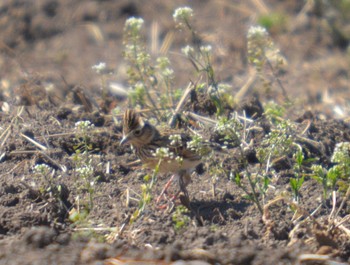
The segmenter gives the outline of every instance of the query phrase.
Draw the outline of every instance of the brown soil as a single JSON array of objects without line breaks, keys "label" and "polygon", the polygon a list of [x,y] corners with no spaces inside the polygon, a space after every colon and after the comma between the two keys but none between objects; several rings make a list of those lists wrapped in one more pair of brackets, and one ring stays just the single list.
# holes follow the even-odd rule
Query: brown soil
[{"label": "brown soil", "polygon": [[[248,80],[250,72],[246,54],[246,32],[257,16],[265,11],[264,7],[256,5],[257,1],[151,1],[144,4],[138,1],[48,0],[29,1],[23,0],[3,0],[0,4],[0,79],[0,264],[132,264],[141,264],[142,259],[151,262],[146,264],[167,264],[179,260],[186,264],[294,264],[307,253],[317,254],[342,263],[350,262],[350,241],[339,228],[327,232],[327,221],[332,209],[331,202],[324,203],[314,215],[315,223],[306,222],[296,229],[290,202],[286,198],[270,205],[263,219],[257,208],[228,177],[221,176],[216,180],[214,193],[211,177],[205,165],[200,165],[189,189],[192,211],[186,213],[189,221],[185,228],[175,229],[172,212],[164,212],[152,201],[141,216],[132,225],[128,221],[138,206],[135,200],[126,201],[128,191],[134,199],[140,194],[144,176],[152,172],[131,163],[136,160],[130,147],[119,147],[122,127],[113,120],[110,110],[117,106],[124,110],[126,101],[114,96],[105,99],[101,94],[99,77],[90,67],[103,60],[115,73],[108,78],[126,86],[126,65],[122,57],[123,22],[130,16],[139,16],[145,19],[145,36],[151,36],[152,23],[157,23],[161,40],[170,30],[175,33],[169,55],[174,67],[177,87],[184,87],[196,77],[191,65],[179,52],[189,37],[176,30],[172,18],[172,12],[177,6],[190,5],[195,11],[195,25],[202,38],[201,42],[211,44],[215,53],[213,64],[220,81],[231,84],[236,94]],[[344,43],[334,38],[324,25],[324,18],[313,9],[303,5],[305,1],[284,1],[270,0],[265,2],[268,11],[284,13],[287,24],[271,29],[271,35],[287,59],[289,64],[281,78],[289,97],[297,99],[286,117],[296,122],[299,133],[308,128],[303,137],[313,141],[299,140],[307,158],[316,158],[326,169],[332,165],[330,159],[336,143],[350,141],[350,129],[347,122],[349,93],[349,62]],[[85,222],[80,224],[71,222],[68,218],[70,210],[78,208],[77,197],[84,193],[75,175],[73,155],[78,141],[74,132],[75,122],[87,119],[96,126],[89,140],[95,155],[93,163],[96,176],[101,176],[95,185],[94,205]],[[266,130],[251,133],[256,148],[270,127],[262,116],[262,105],[271,100],[282,103],[285,97],[275,81],[271,90],[262,93],[251,87],[235,110],[253,117],[257,125]],[[291,194],[289,179],[293,174],[289,159],[285,158],[272,163],[277,175],[270,178],[274,190],[268,193],[267,202],[274,200],[281,194]],[[306,178],[301,191],[301,207],[307,213],[311,213],[320,205],[323,188],[311,178]],[[190,111],[213,117],[215,106],[206,96],[193,95],[185,107]],[[242,169],[241,156],[233,142],[226,153],[214,156],[226,168],[238,172]],[[51,190],[47,193],[48,183],[34,174],[33,166],[44,163],[54,169]],[[253,147],[244,154],[252,169],[260,167]],[[160,177],[152,193],[154,197],[159,193],[167,178]],[[208,139],[220,143],[220,137],[209,131]],[[340,213],[340,218],[349,215],[348,203]],[[28,140],[29,137],[48,148],[43,150]],[[113,233],[103,227],[115,229]],[[315,264],[313,260],[302,264]],[[343,111],[335,111],[335,105]]]}]

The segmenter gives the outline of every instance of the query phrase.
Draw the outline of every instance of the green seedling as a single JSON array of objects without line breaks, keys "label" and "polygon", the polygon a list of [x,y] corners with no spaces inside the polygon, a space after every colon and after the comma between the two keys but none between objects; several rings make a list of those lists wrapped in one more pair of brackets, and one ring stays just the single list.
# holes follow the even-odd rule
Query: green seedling
[{"label": "green seedling", "polygon": [[178,231],[183,229],[189,225],[191,219],[190,218],[188,215],[189,211],[185,206],[181,205],[176,207],[174,212],[172,215],[172,219],[174,226],[175,230],[177,230]]},{"label": "green seedling", "polygon": [[302,149],[299,145],[297,151],[294,155],[295,164],[294,166],[295,174],[295,178],[291,178],[290,180],[290,184],[292,189],[294,200],[297,202],[299,202],[300,194],[300,190],[304,182],[304,176],[302,170],[302,166],[304,162],[304,156],[302,150]]}]

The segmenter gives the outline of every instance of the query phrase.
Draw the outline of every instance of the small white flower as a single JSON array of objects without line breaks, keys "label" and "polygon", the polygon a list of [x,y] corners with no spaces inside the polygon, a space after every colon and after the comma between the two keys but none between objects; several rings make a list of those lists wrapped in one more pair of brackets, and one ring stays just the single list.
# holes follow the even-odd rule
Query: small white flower
[{"label": "small white flower", "polygon": [[162,148],[157,148],[155,153],[154,156],[161,159],[164,158],[168,158],[173,159],[174,157],[174,153],[170,152],[169,148],[161,147]]},{"label": "small white flower", "polygon": [[185,47],[181,49],[182,53],[186,55],[188,57],[190,57],[194,52],[194,48],[191,46],[188,45],[186,46]]},{"label": "small white flower", "polygon": [[193,14],[193,10],[189,7],[180,7],[175,10],[173,16],[175,22],[179,22],[180,24],[184,21],[188,21],[191,16],[192,18]]},{"label": "small white flower", "polygon": [[345,161],[350,159],[350,142],[339,142],[341,143],[337,143],[334,150],[331,160],[331,162],[341,163]]},{"label": "small white flower", "polygon": [[75,123],[75,129],[83,130],[92,129],[94,128],[94,124],[93,124],[89,121],[79,121]]},{"label": "small white flower", "polygon": [[162,148],[157,148],[155,154],[156,157],[161,157],[159,158],[167,157],[169,154],[169,148],[161,147]]},{"label": "small white flower", "polygon": [[183,157],[177,156],[176,156],[175,160],[180,164],[184,163],[183,162]]},{"label": "small white flower", "polygon": [[182,139],[181,140],[181,135],[176,135],[176,134],[174,135],[170,135],[169,138],[171,140],[170,145],[174,146],[180,144]]},{"label": "small white flower", "polygon": [[200,136],[194,136],[192,140],[188,142],[187,143],[187,147],[192,150],[197,151],[201,149],[203,144],[203,138]]},{"label": "small white flower", "polygon": [[162,69],[163,69],[169,66],[170,64],[170,60],[166,57],[162,56],[162,57],[157,58],[157,63],[159,68]]},{"label": "small white flower", "polygon": [[249,40],[251,38],[262,37],[266,37],[268,36],[268,32],[267,32],[266,28],[265,28],[261,26],[251,26],[248,31],[248,32],[247,36]]},{"label": "small white flower", "polygon": [[209,53],[207,54],[211,53],[212,49],[212,46],[210,45],[206,45],[208,46],[202,46],[200,47],[200,51],[204,53]]},{"label": "small white flower", "polygon": [[76,171],[84,177],[89,176],[93,174],[93,168],[90,166],[82,166],[84,167],[77,168]]},{"label": "small white flower", "polygon": [[106,63],[104,62],[99,62],[101,63],[92,66],[92,68],[97,74],[101,74],[105,72],[106,68]]},{"label": "small white flower", "polygon": [[174,73],[173,69],[169,68],[165,68],[162,72],[162,75],[165,77],[172,77]]},{"label": "small white flower", "polygon": [[49,170],[51,169],[48,165],[44,164],[38,164],[34,166],[34,169],[33,167],[34,172],[39,173],[45,174],[51,171]]},{"label": "small white flower", "polygon": [[226,93],[233,87],[229,84],[225,83],[219,83],[217,87],[218,87],[218,90],[220,94]]},{"label": "small white flower", "polygon": [[125,49],[129,51],[133,51],[137,49],[137,46],[134,44],[127,44],[126,46],[125,44]]},{"label": "small white flower", "polygon": [[125,30],[129,31],[140,31],[141,28],[144,23],[144,20],[141,18],[132,17],[128,19],[127,19],[125,23]]}]

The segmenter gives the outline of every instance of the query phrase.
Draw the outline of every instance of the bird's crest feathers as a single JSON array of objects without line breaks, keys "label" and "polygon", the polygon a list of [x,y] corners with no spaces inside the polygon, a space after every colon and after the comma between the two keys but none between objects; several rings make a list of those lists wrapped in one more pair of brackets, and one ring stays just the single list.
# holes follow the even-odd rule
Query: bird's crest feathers
[{"label": "bird's crest feathers", "polygon": [[123,130],[124,134],[143,126],[144,124],[144,123],[141,117],[135,111],[131,109],[127,109],[124,114],[123,121]]}]

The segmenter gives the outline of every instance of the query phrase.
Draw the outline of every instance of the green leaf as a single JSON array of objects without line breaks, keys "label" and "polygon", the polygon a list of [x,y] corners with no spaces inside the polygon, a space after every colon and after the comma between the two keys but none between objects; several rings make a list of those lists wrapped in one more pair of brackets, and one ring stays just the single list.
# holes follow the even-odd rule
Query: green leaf
[{"label": "green leaf", "polygon": [[235,179],[235,183],[239,186],[241,186],[241,178],[238,172],[237,174],[236,172],[235,176],[234,181]]}]

